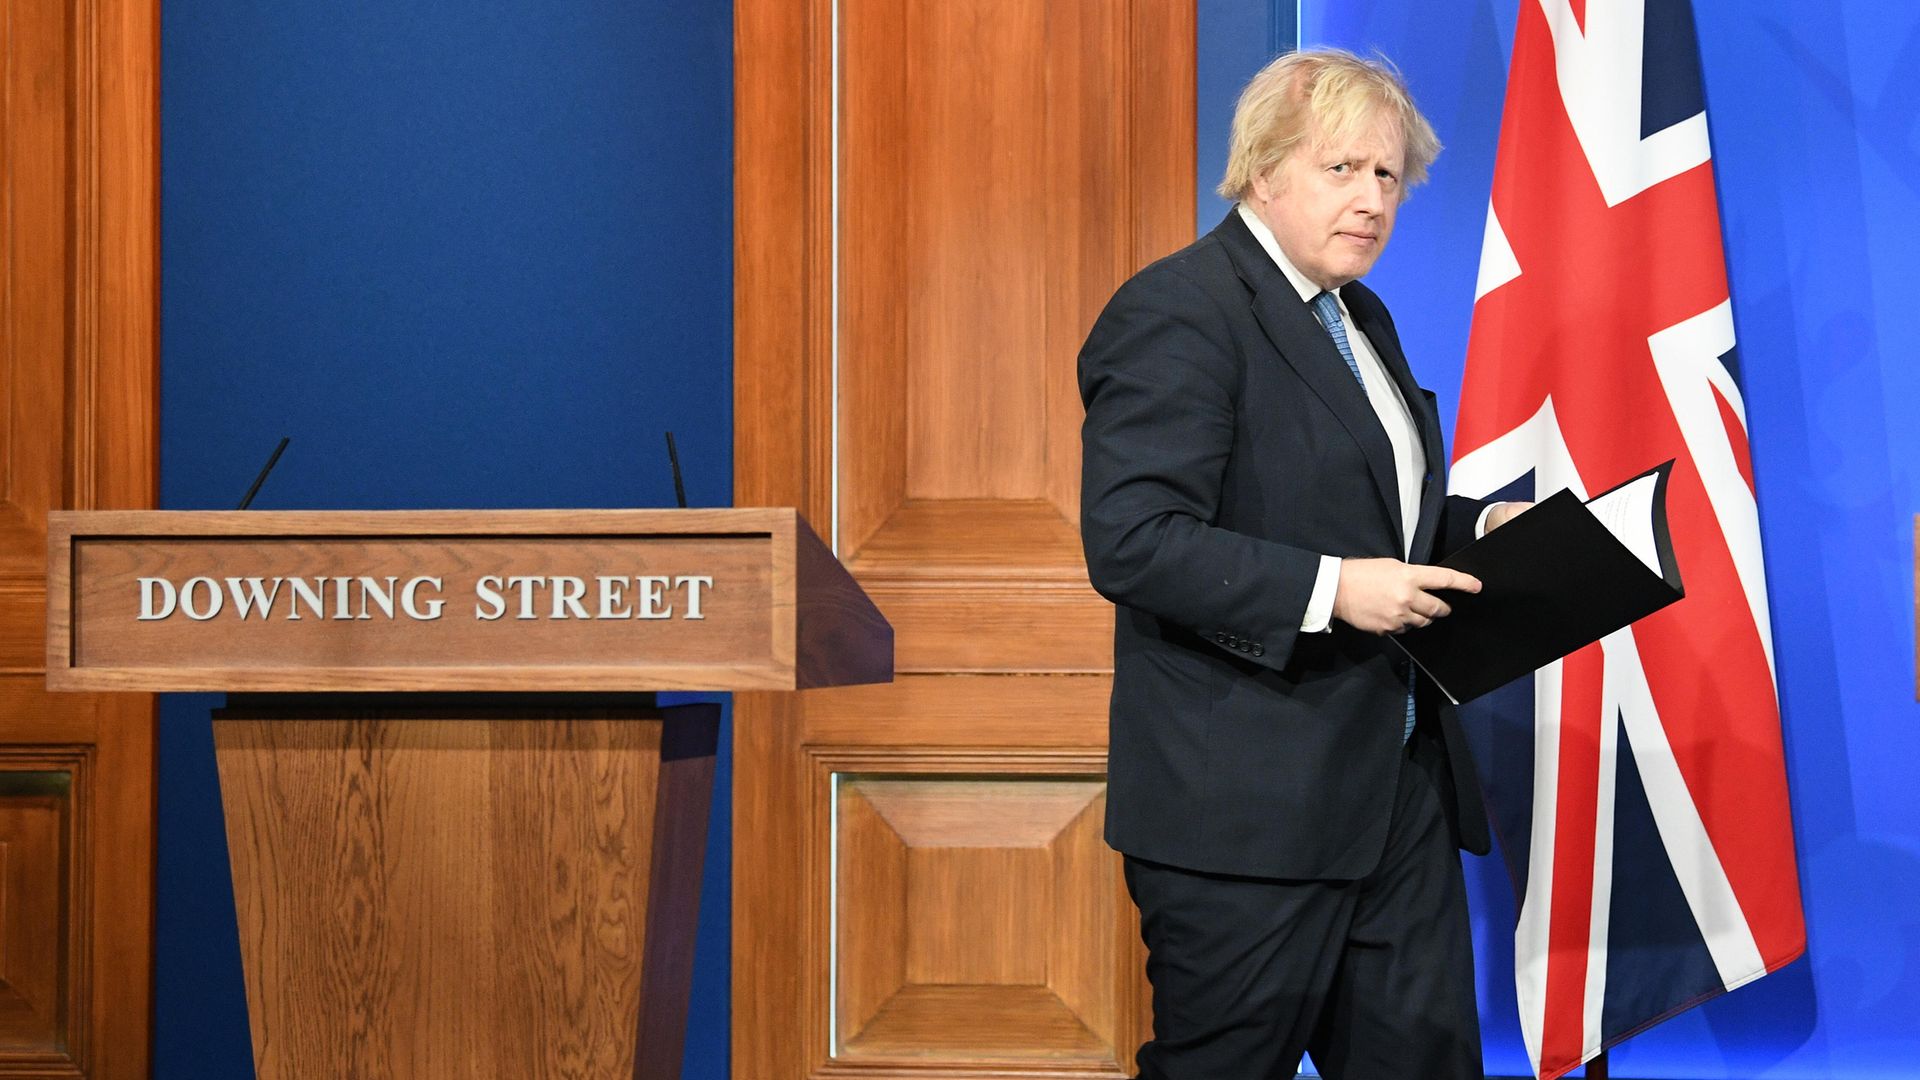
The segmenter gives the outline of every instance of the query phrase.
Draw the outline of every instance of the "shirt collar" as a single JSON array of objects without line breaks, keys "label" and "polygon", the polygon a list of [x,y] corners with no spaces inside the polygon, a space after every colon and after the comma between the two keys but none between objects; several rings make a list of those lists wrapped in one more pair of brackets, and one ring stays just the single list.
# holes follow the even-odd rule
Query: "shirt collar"
[{"label": "shirt collar", "polygon": [[[1255,238],[1276,264],[1303,302],[1310,303],[1323,290],[1297,269],[1284,253],[1270,229],[1243,201],[1235,205],[1237,212]],[[1344,301],[1340,299],[1338,290],[1334,290],[1333,294],[1347,318],[1352,318],[1346,311]]]}]

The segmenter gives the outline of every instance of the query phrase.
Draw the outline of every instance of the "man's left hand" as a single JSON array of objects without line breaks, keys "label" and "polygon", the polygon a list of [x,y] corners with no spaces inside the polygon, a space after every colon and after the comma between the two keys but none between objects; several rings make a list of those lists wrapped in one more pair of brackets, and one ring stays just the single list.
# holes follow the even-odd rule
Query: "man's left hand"
[{"label": "man's left hand", "polygon": [[1486,531],[1490,533],[1533,506],[1533,502],[1514,501],[1499,503],[1489,512],[1486,523]]}]

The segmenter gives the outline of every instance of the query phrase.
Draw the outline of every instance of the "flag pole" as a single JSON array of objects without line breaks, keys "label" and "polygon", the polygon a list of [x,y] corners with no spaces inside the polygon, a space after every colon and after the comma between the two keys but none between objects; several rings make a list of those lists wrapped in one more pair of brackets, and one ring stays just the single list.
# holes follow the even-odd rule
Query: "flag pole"
[{"label": "flag pole", "polygon": [[1585,1073],[1587,1080],[1608,1080],[1608,1052],[1603,1050],[1586,1064]]}]

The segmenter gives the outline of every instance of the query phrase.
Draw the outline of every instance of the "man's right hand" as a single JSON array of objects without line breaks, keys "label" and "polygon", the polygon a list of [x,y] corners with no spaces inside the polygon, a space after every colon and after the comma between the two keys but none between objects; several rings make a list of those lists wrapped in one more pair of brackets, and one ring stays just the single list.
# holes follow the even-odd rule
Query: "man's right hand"
[{"label": "man's right hand", "polygon": [[1392,634],[1427,625],[1450,613],[1450,607],[1432,591],[1448,589],[1478,594],[1482,586],[1477,578],[1444,567],[1405,563],[1393,558],[1342,559],[1333,606],[1332,616],[1361,630],[1377,634]]}]

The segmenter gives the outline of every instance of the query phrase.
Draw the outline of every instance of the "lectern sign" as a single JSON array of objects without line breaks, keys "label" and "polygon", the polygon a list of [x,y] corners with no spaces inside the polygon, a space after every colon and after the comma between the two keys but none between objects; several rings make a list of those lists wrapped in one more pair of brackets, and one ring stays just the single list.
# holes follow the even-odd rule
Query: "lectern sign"
[{"label": "lectern sign", "polygon": [[[180,582],[165,576],[139,577],[139,621],[164,620],[179,615],[194,622],[219,619],[225,610],[236,621],[309,618],[348,621],[380,618],[434,621],[446,614],[445,576],[415,576],[321,575],[313,576],[194,576]],[[589,579],[563,575],[483,575],[471,584],[472,616],[480,620],[519,619],[704,619],[702,598],[713,583],[712,575],[596,575]],[[672,590],[683,590],[684,601],[677,614]],[[582,605],[591,590],[598,600],[590,608]]]},{"label": "lectern sign", "polygon": [[281,512],[54,514],[50,520],[49,685],[62,689],[324,689],[337,682],[358,689],[628,690],[799,686],[813,682],[797,667],[796,626],[811,598],[818,613],[874,625],[880,618],[805,524],[788,510],[715,511]]}]

